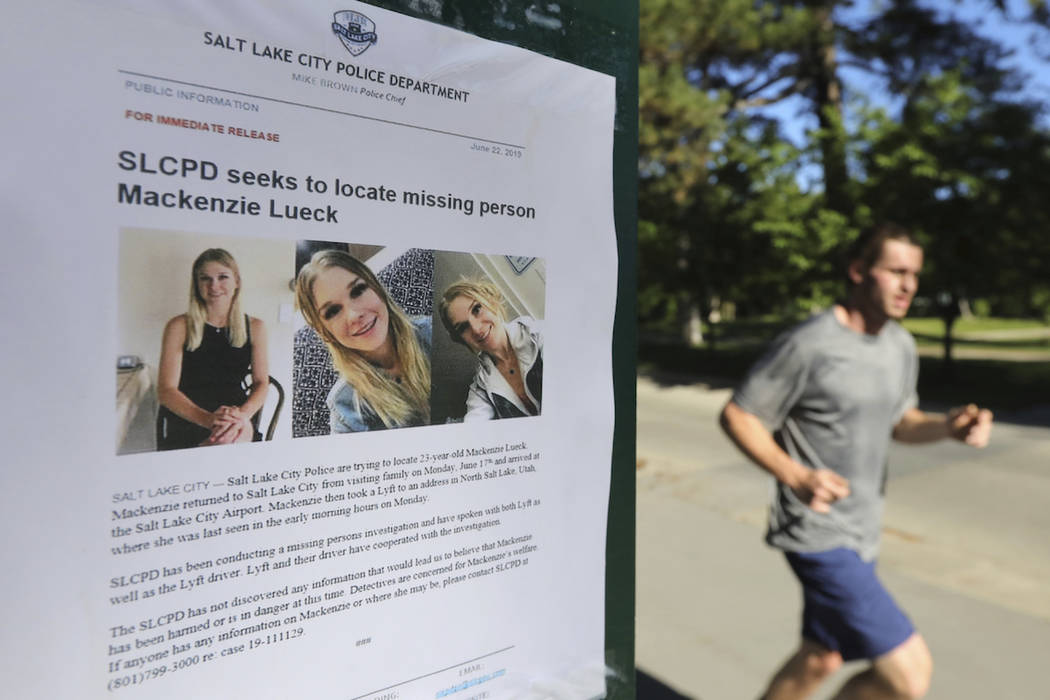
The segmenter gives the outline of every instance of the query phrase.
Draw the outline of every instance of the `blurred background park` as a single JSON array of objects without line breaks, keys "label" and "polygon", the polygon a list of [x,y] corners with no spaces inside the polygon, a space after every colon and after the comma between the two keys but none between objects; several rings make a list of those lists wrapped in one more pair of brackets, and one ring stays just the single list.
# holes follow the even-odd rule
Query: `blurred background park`
[{"label": "blurred background park", "polygon": [[926,260],[918,298],[906,323],[924,352],[921,394],[950,403],[977,390],[993,408],[1017,409],[1050,396],[1050,8],[1044,0],[640,0],[639,305],[642,366],[738,377],[777,330],[833,302],[842,289],[838,257],[843,243],[873,221],[894,221],[913,229],[925,244]]},{"label": "blurred background park", "polygon": [[[778,331],[834,302],[843,289],[838,257],[845,244],[865,225],[889,220],[911,228],[924,243],[926,259],[917,300],[904,324],[919,341],[921,407],[936,410],[970,400],[993,408],[997,421],[990,447],[979,451],[948,443],[892,449],[879,573],[926,637],[935,658],[931,699],[1047,698],[1044,655],[1050,647],[1050,345],[1050,7],[1045,0],[640,0],[639,112],[639,327],[636,648],[639,698],[753,698],[798,640],[800,592],[781,556],[761,544],[771,480],[745,460],[719,431],[716,418],[732,387]],[[816,696],[829,698],[842,675]]]}]

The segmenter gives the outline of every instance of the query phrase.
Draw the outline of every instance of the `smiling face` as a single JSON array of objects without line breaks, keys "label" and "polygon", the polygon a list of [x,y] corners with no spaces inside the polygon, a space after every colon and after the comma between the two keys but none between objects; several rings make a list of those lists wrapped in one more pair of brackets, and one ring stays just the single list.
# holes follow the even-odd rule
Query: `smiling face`
[{"label": "smiling face", "polygon": [[208,307],[227,306],[232,303],[234,297],[239,287],[239,282],[236,272],[227,266],[215,261],[209,261],[198,267],[195,278],[197,294]]},{"label": "smiling face", "polygon": [[454,332],[473,352],[491,352],[503,343],[506,333],[502,318],[478,300],[466,295],[461,295],[454,298],[448,305],[447,317]]},{"label": "smiling face", "polygon": [[921,248],[906,241],[889,239],[883,242],[881,254],[872,266],[865,271],[861,262],[857,261],[852,264],[849,272],[851,281],[855,284],[855,297],[859,307],[876,318],[899,320],[905,316],[917,291],[919,276],[923,262],[923,253]]},{"label": "smiling face", "polygon": [[332,337],[345,348],[359,352],[368,359],[375,357],[389,342],[389,311],[384,301],[364,278],[342,267],[332,266],[321,270],[313,281],[311,291],[321,323]]}]

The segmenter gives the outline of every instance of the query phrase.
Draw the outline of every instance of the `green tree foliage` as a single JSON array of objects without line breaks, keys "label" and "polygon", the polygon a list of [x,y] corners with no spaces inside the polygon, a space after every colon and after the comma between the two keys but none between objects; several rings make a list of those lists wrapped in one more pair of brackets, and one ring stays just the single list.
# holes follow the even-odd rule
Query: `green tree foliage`
[{"label": "green tree foliage", "polygon": [[[753,110],[816,89],[810,79],[802,79],[792,56],[816,54],[809,38],[821,32],[820,19],[807,9],[735,0],[715,1],[658,0],[641,3],[640,118],[640,307],[644,316],[672,319],[695,307],[707,313],[722,300],[731,300],[744,311],[791,310],[829,302],[831,270],[829,250],[847,231],[849,217],[827,208],[822,194],[803,191],[796,175],[814,156],[783,138],[776,123]],[[835,107],[826,130],[829,134],[842,125]],[[844,139],[832,136],[821,140],[823,147]],[[839,170],[845,172],[845,152],[841,149]]]},{"label": "green tree foliage", "polygon": [[[640,139],[641,311],[651,319],[670,318],[691,306],[706,310],[728,299],[747,312],[790,311],[828,302],[837,289],[835,251],[860,227],[878,220],[895,220],[915,228],[927,243],[928,272],[923,291],[954,300],[981,296],[1000,312],[1035,314],[1050,293],[1044,266],[1050,260],[1048,208],[1042,204],[1050,176],[1050,136],[1039,121],[1043,105],[1020,99],[1023,78],[1006,66],[1007,50],[960,21],[917,0],[892,0],[868,6],[866,15],[847,1],[641,0]],[[788,102],[811,127],[804,144],[793,145],[767,107]],[[879,84],[888,96],[878,108],[842,76],[862,85]],[[1045,21],[1042,3],[1033,3],[1025,20],[1035,28]]]}]

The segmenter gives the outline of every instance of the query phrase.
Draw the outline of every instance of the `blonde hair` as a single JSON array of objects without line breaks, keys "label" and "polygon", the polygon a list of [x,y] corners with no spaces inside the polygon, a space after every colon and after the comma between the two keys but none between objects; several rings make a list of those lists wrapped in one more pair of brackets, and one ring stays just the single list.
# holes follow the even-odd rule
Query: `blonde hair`
[{"label": "blonde hair", "polygon": [[[366,265],[349,254],[338,250],[317,251],[298,274],[296,282],[296,301],[307,322],[324,339],[337,371],[388,428],[408,425],[417,420],[425,424],[429,422],[431,369],[429,357],[420,344],[411,320],[390,297],[386,289]],[[344,347],[326,327],[320,315],[313,292],[314,283],[320,273],[335,266],[359,277],[381,298],[388,311],[390,333],[395,353],[401,363],[402,381],[397,382],[354,350]]]},{"label": "blonde hair", "polygon": [[201,344],[207,316],[206,303],[199,293],[198,276],[206,263],[215,262],[228,268],[233,272],[237,284],[226,320],[227,333],[232,346],[239,348],[247,344],[248,333],[244,315],[241,310],[240,299],[241,279],[237,263],[229,252],[220,248],[210,248],[201,253],[194,261],[191,272],[189,303],[186,319],[187,327],[185,349],[194,352]]},{"label": "blonde hair", "polygon": [[493,313],[502,321],[506,321],[504,296],[497,286],[488,280],[480,280],[463,278],[444,289],[439,306],[441,320],[451,339],[455,342],[466,345],[460,334],[456,331],[453,323],[449,316],[449,308],[452,302],[458,297],[463,296],[476,300]]}]

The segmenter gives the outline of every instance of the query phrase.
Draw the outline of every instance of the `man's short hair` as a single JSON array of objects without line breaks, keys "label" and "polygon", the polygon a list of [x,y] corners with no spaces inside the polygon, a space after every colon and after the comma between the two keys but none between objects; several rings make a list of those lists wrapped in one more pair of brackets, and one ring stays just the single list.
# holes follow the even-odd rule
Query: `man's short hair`
[{"label": "man's short hair", "polygon": [[920,248],[920,244],[909,230],[895,223],[885,222],[865,228],[847,249],[843,267],[848,284],[852,285],[849,276],[849,267],[855,262],[861,262],[865,270],[871,269],[881,256],[884,243],[889,240],[898,240]]}]

